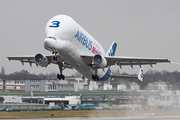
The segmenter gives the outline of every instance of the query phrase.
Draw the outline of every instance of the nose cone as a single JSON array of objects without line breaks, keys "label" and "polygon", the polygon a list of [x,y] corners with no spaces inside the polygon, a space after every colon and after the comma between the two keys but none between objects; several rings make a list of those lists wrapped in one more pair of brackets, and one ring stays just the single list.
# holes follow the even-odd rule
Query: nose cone
[{"label": "nose cone", "polygon": [[56,39],[50,38],[45,38],[44,43],[44,48],[48,50],[52,51],[56,49],[57,49],[57,45],[58,43]]},{"label": "nose cone", "polygon": [[50,51],[57,50],[62,51],[66,50],[67,42],[66,40],[60,40],[53,37],[47,37],[49,38],[45,38],[44,43],[44,47],[45,49]]}]

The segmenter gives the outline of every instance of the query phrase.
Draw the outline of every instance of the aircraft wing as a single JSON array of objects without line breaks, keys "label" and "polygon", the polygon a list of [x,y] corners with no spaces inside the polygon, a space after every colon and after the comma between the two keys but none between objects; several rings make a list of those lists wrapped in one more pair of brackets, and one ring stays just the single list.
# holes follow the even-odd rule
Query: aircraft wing
[{"label": "aircraft wing", "polygon": [[[31,67],[32,66],[32,63],[36,64],[37,67],[38,65],[35,61],[34,59],[35,55],[24,55],[20,56],[6,57],[10,60],[14,60],[19,61],[23,64],[21,65],[24,65],[24,63],[29,63]],[[63,62],[63,60],[64,62],[63,67],[65,67],[71,69],[73,69],[68,62],[67,62],[60,56],[58,56],[58,60],[55,60],[53,59],[54,55],[50,54],[52,55],[45,55],[48,60],[48,64],[52,64],[50,63],[54,64],[58,64],[58,62]]]},{"label": "aircraft wing", "polygon": [[152,67],[153,64],[162,63],[166,63],[171,62],[167,59],[159,58],[148,58],[132,57],[116,57],[118,56],[111,57],[107,56],[109,57],[104,57],[107,59],[109,67],[110,65],[114,65],[116,64],[120,66],[120,67],[124,65],[131,65],[129,66],[133,67],[133,65],[139,65],[141,68],[141,65],[150,65]]},{"label": "aircraft wing", "polygon": [[[113,65],[119,65],[121,67],[126,65],[130,65],[133,68],[134,65],[139,65],[141,67],[143,65],[150,65],[152,67],[153,64],[162,63],[169,63],[167,62],[171,63],[170,62],[168,59],[158,58],[151,58],[135,57],[130,57],[114,56],[105,56],[105,57],[107,61],[107,66],[105,67]],[[81,56],[83,60],[84,60],[87,65],[91,64],[92,62],[92,60],[94,56],[89,55],[85,56],[87,55],[82,55],[84,56]]]}]

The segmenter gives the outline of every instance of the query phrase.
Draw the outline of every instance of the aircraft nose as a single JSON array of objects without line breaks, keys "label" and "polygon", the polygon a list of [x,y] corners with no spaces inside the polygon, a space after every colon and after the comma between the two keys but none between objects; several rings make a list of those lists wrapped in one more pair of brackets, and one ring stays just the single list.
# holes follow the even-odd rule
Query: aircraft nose
[{"label": "aircraft nose", "polygon": [[57,41],[55,39],[49,38],[45,38],[44,43],[44,48],[51,51],[55,49],[54,47],[56,46]]},{"label": "aircraft nose", "polygon": [[45,37],[44,43],[44,47],[45,49],[50,51],[57,50],[61,50],[61,51],[65,50],[67,45],[67,41],[66,40],[62,40],[51,37],[47,37],[46,39]]}]

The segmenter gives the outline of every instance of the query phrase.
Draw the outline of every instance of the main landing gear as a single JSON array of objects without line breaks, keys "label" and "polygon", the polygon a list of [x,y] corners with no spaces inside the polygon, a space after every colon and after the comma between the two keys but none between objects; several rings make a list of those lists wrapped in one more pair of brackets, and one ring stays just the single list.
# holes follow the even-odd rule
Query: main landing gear
[{"label": "main landing gear", "polygon": [[92,78],[94,81],[99,81],[99,76],[97,74],[97,66],[95,69],[95,76],[93,73]]},{"label": "main landing gear", "polygon": [[92,79],[95,81],[99,81],[99,76],[97,75],[92,75]]}]

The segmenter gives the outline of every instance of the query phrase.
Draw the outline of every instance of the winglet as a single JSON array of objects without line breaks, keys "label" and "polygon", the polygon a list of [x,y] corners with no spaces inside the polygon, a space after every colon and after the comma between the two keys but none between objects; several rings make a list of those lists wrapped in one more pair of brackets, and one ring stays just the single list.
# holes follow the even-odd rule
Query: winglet
[{"label": "winglet", "polygon": [[115,54],[117,43],[115,42],[113,42],[109,49],[107,53],[108,56],[114,56]]},{"label": "winglet", "polygon": [[141,69],[140,67],[139,76],[138,74],[138,78],[142,83],[143,79],[143,65]]}]

